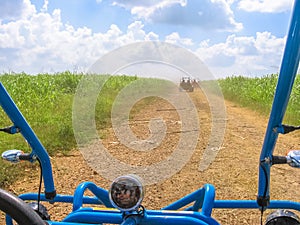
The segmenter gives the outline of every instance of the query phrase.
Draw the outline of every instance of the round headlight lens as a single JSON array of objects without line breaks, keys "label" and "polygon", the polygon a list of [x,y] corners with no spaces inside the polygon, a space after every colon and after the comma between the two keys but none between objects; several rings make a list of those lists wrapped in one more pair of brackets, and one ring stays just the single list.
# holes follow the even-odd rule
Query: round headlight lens
[{"label": "round headlight lens", "polygon": [[141,204],[142,201],[144,196],[144,190],[142,182],[140,178],[134,175],[128,175],[124,176],[121,176],[117,178],[112,182],[109,193],[109,197],[112,204],[115,207],[122,211],[133,211],[138,209]]},{"label": "round headlight lens", "polygon": [[300,220],[298,216],[294,213],[288,210],[280,209],[273,212],[267,217],[265,225],[278,225],[282,224],[282,225],[286,224],[291,225],[300,225]]}]

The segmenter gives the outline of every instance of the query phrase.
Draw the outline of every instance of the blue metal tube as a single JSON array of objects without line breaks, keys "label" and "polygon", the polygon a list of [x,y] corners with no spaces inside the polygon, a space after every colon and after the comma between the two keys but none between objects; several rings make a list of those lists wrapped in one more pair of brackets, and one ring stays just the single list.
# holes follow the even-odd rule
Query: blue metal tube
[{"label": "blue metal tube", "polygon": [[274,149],[278,136],[277,128],[281,127],[284,114],[286,110],[292,88],[298,67],[300,56],[300,0],[295,0],[288,35],[281,66],[279,76],[278,82],[274,98],[269,120],[260,157],[260,161],[262,164],[259,169],[259,180],[258,195],[257,200],[259,205],[265,207],[269,204],[269,192],[270,174],[270,170],[271,164],[269,160],[271,160]]},{"label": "blue metal tube", "polygon": [[220,224],[212,218],[212,217],[204,215],[200,212],[186,211],[180,211],[158,210],[147,210],[146,213],[146,217],[144,218],[148,218],[151,216],[161,216],[170,217],[168,216],[176,217],[180,216],[181,217],[191,217],[204,222],[208,224]]},{"label": "blue metal tube", "polygon": [[[215,200],[215,189],[213,185],[205,184],[204,186],[205,192],[203,202],[201,213],[206,216],[208,216],[210,217],[212,212],[214,200]],[[195,205],[197,202],[196,200],[196,202]]]},{"label": "blue metal tube", "polygon": [[137,218],[133,217],[130,217],[128,218],[124,221],[123,221],[121,225],[138,225],[139,223],[138,224]]},{"label": "blue metal tube", "polygon": [[[254,200],[216,200],[214,203],[214,208],[225,209],[259,209],[260,207],[256,201]],[[288,209],[292,209],[300,211],[300,203],[296,202],[281,200],[272,200],[268,206],[267,208],[270,209],[283,209],[281,208]]]},{"label": "blue metal tube", "polygon": [[[207,217],[203,215],[198,212],[174,211],[167,211],[159,210],[161,211],[153,210],[146,211],[144,216],[138,215],[132,215],[138,222],[139,225],[147,224],[148,225],[160,225],[167,224],[165,225],[174,224],[188,224],[203,225],[207,224],[214,225],[218,225],[220,224],[211,217]],[[104,211],[88,210],[84,210],[80,209],[80,210],[73,212],[67,216],[64,220],[64,222],[69,222],[96,223],[101,223],[120,224],[124,222],[124,219],[122,213],[118,211]]]},{"label": "blue metal tube", "polygon": [[121,212],[113,211],[100,211],[102,212],[91,210],[89,211],[80,209],[80,210],[71,213],[62,221],[65,222],[78,222],[91,224],[94,223],[102,223],[117,224],[121,224],[123,221],[123,217]]},{"label": "blue metal tube", "polygon": [[213,185],[209,184],[205,184],[202,188],[188,195],[169,205],[161,209],[164,210],[177,210],[195,201],[194,205],[192,207],[188,207],[187,210],[197,211],[201,208],[202,208],[201,213],[206,216],[210,216],[212,212],[213,205],[215,196],[215,189]]},{"label": "blue metal tube", "polygon": [[106,207],[113,207],[109,199],[108,191],[97,186],[94,183],[90,182],[84,182],[78,186],[75,191],[74,196],[73,207],[73,211],[75,211],[79,209],[82,206],[83,202],[84,193],[87,189],[91,191]]},{"label": "blue metal tube", "polygon": [[[41,194],[40,196],[40,200],[43,201],[52,203],[56,202],[69,203],[73,203],[74,199],[74,196],[70,195],[63,195],[57,194],[54,199],[50,200],[50,201],[46,199],[44,194]],[[103,203],[96,197],[87,196],[83,196],[83,204],[88,204],[103,205]],[[23,200],[33,200],[37,201],[38,199],[38,193],[25,193],[27,194],[23,194],[19,195],[19,199],[20,198]]]},{"label": "blue metal tube", "polygon": [[[87,224],[80,223],[66,222],[62,222],[52,221],[48,221],[46,222],[50,225],[85,225]],[[89,223],[88,225],[90,225]]]},{"label": "blue metal tube", "polygon": [[170,215],[166,216],[161,215],[159,216],[153,216],[145,218],[142,218],[138,221],[140,221],[139,225],[171,225],[169,224],[176,225],[188,224],[191,225],[220,225],[217,222],[211,219],[212,220],[205,221],[192,217],[188,217],[183,215],[181,216],[175,216]]},{"label": "blue metal tube", "polygon": [[203,200],[204,193],[204,189],[202,188],[198,190],[178,200],[163,208],[161,209],[164,210],[177,210],[185,206],[194,201],[198,198]]},{"label": "blue metal tube", "polygon": [[56,190],[55,190],[50,159],[44,147],[39,140],[31,128],[6,90],[0,81],[0,105],[17,128],[19,128],[21,133],[30,145],[32,149],[31,155],[36,154],[39,159],[41,163],[43,174],[45,189],[46,198],[50,199],[54,198],[56,194]]}]

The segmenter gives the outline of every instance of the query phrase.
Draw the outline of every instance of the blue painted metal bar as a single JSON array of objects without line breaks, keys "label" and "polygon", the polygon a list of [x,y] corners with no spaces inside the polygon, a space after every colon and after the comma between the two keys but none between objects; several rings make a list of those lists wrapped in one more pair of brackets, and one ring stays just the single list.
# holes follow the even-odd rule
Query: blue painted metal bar
[{"label": "blue painted metal bar", "polygon": [[[212,212],[214,200],[215,200],[215,189],[213,185],[205,184],[204,187],[205,191],[203,203],[201,213],[206,216],[208,216],[210,217]],[[197,202],[196,200],[195,205]]]},{"label": "blue painted metal bar", "polygon": [[130,217],[128,218],[124,221],[123,222],[121,225],[136,225],[140,224],[139,220],[137,220],[139,219],[134,217]]},{"label": "blue painted metal bar", "polygon": [[[74,196],[72,195],[63,195],[57,194],[55,198],[51,200],[46,199],[44,194],[41,194],[40,199],[41,201],[53,203],[57,202],[68,203],[73,203],[74,199]],[[103,203],[96,197],[87,196],[83,196],[83,200],[82,198],[83,204],[88,204],[103,205]],[[38,199],[38,193],[25,193],[18,196],[23,200],[28,200],[37,201]]]},{"label": "blue painted metal bar", "polygon": [[80,209],[71,213],[68,215],[66,217],[63,221],[64,222],[71,222],[92,223],[96,224],[99,223],[120,224],[123,222],[123,216],[121,212],[120,211],[104,210],[100,211],[89,209],[91,210],[89,210],[85,208],[84,209]]},{"label": "blue painted metal bar", "polygon": [[82,205],[83,203],[83,199],[84,193],[87,189],[91,191],[106,207],[110,207],[113,208],[113,207],[109,199],[108,191],[97,186],[94,183],[90,182],[82,182],[76,189],[74,195],[73,207],[73,211],[75,211],[79,209]]},{"label": "blue painted metal bar", "polygon": [[265,207],[269,204],[269,192],[270,174],[270,170],[271,164],[270,162],[278,136],[277,128],[281,127],[282,123],[283,117],[285,113],[292,88],[298,67],[300,56],[300,0],[295,0],[288,35],[281,66],[279,76],[278,82],[274,98],[269,120],[261,153],[260,157],[260,161],[262,164],[259,169],[259,180],[258,195],[257,200],[259,205]]},{"label": "blue painted metal bar", "polygon": [[195,202],[193,206],[188,208],[188,210],[197,211],[199,211],[201,207],[202,208],[201,212],[203,215],[210,216],[212,212],[212,209],[215,196],[215,189],[213,185],[209,184],[205,184],[202,188],[182,198],[163,208],[161,209],[164,210],[178,210],[193,202]]},{"label": "blue painted metal bar", "polygon": [[31,155],[36,154],[40,161],[42,166],[46,198],[50,199],[54,198],[56,194],[56,190],[55,190],[50,159],[44,147],[37,137],[33,130],[31,128],[22,114],[0,81],[0,104],[3,109],[8,116],[17,128],[19,128],[21,133],[30,145],[32,149]]},{"label": "blue painted metal bar", "polygon": [[[129,217],[135,217],[135,218],[139,225],[145,225],[143,224],[152,225],[160,225],[167,224],[165,225],[174,224],[188,224],[203,225],[201,224],[219,225],[219,223],[212,218],[205,216],[198,212],[186,211],[180,211],[158,210],[146,210],[143,216],[141,215],[133,215]],[[122,212],[115,210],[90,210],[83,208],[69,214],[64,220],[64,222],[76,222],[96,224],[101,223],[119,224],[123,224],[124,218]]]},{"label": "blue painted metal bar", "polygon": [[142,218],[138,221],[140,222],[139,225],[171,225],[169,224],[176,225],[188,224],[191,225],[220,225],[216,221],[210,218],[211,219],[207,219],[207,221],[190,217],[184,215],[180,216],[170,215],[166,216],[162,215],[160,216],[153,216],[145,218]]},{"label": "blue painted metal bar", "polygon": [[[198,198],[203,200],[204,194],[204,189],[202,188],[198,190],[178,200],[163,208],[161,209],[164,210],[177,210],[191,203],[197,199]],[[202,207],[202,204],[201,205]]]},{"label": "blue painted metal bar", "polygon": [[208,224],[219,224],[216,220],[209,216],[204,215],[200,212],[190,211],[178,211],[160,210],[147,210],[146,213],[147,216],[167,216],[165,217],[172,216],[179,216],[192,217],[198,220],[200,220]]},{"label": "blue painted metal bar", "polygon": [[[260,207],[257,202],[258,201],[252,200],[215,200],[214,204],[214,208],[217,209],[259,209]],[[300,203],[296,202],[281,200],[272,200],[268,206],[267,208],[270,209],[283,209],[281,208],[287,209],[291,209],[295,210],[300,211]]]},{"label": "blue painted metal bar", "polygon": [[63,222],[51,221],[47,221],[47,224],[52,225],[91,225],[89,224],[77,223],[67,222]]}]

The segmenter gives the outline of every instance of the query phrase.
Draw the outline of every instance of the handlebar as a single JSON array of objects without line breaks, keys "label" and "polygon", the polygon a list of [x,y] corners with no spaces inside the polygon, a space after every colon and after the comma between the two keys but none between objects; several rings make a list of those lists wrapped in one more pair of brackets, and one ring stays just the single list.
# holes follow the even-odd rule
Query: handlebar
[{"label": "handlebar", "polygon": [[12,150],[8,150],[2,153],[2,158],[8,161],[13,163],[17,163],[21,161],[32,161],[34,157],[31,156],[31,154],[25,153],[24,152],[20,150],[15,150],[16,149]]},{"label": "handlebar", "polygon": [[300,168],[300,151],[298,150],[292,150],[286,155],[288,156],[273,156],[272,159],[272,165],[277,164],[289,164],[291,167]]}]

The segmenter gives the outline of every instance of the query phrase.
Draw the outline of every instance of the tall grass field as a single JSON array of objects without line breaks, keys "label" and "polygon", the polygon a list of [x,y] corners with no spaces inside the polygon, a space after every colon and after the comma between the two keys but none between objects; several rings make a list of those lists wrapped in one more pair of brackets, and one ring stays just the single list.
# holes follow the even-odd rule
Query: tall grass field
[{"label": "tall grass field", "polygon": [[[239,76],[228,77],[223,79],[217,80],[222,90],[224,97],[229,100],[237,103],[242,106],[250,108],[263,114],[267,116],[269,115],[272,105],[278,78],[278,74],[273,74],[260,77],[251,78],[247,77]],[[289,123],[295,125],[300,125],[300,79],[299,75],[296,77],[284,119],[283,123]]]},{"label": "tall grass field", "polygon": [[[59,152],[64,154],[77,147],[76,146],[72,125],[72,109],[74,96],[78,85],[84,74],[75,74],[68,72],[52,74],[29,75],[24,73],[18,74],[4,74],[0,75],[0,80],[9,93],[24,116],[51,156]],[[249,78],[240,76],[221,79],[218,82],[226,99],[236,102],[243,106],[249,107],[267,115],[270,111],[274,93],[278,77],[277,75],[270,75],[258,78]],[[140,78],[136,76],[119,76],[97,75],[110,77],[105,83],[98,98],[96,106],[96,123],[98,128],[105,128],[110,126],[111,109],[115,98],[124,87]],[[300,122],[300,78],[297,76],[292,93],[285,120],[298,126]],[[26,152],[32,151],[20,134],[11,135],[0,132],[0,153],[9,149],[20,149]],[[20,173],[24,170],[24,165],[12,165],[0,159],[0,187],[3,187],[13,182]],[[0,111],[0,128],[12,125],[12,123],[1,108]],[[159,83],[154,87],[160,88]]]}]

